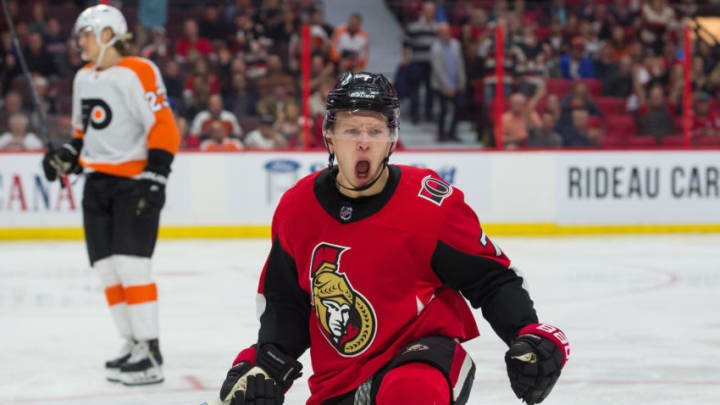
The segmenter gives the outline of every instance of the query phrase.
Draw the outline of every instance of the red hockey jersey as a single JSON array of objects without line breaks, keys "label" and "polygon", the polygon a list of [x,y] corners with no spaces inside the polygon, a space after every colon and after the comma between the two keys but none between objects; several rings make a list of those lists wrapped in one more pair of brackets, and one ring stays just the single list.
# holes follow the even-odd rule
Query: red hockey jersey
[{"label": "red hockey jersey", "polygon": [[336,170],[324,170],[306,177],[285,193],[276,210],[272,225],[273,244],[259,284],[261,320],[258,344],[273,343],[290,356],[298,357],[310,347],[313,373],[309,381],[312,396],[307,403],[314,405],[352,390],[369,378],[411,341],[430,335],[443,335],[464,341],[479,336],[475,320],[465,298],[476,308],[482,308],[484,316],[502,339],[509,343],[524,325],[537,322],[532,302],[522,286],[522,280],[509,266],[510,260],[484,233],[474,212],[464,201],[462,192],[446,183],[431,170],[391,165],[388,183],[379,195],[351,199],[340,193],[335,184]]}]

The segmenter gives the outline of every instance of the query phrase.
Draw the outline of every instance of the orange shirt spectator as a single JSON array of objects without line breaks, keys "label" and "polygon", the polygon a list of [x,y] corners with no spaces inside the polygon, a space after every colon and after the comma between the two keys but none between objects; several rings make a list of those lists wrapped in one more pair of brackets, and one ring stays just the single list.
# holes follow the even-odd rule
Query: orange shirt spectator
[{"label": "orange shirt spectator", "polygon": [[220,121],[215,121],[210,126],[210,138],[204,141],[200,145],[200,151],[235,151],[242,150],[243,146],[241,142],[228,136],[225,126]]},{"label": "orange shirt spectator", "polygon": [[175,55],[183,61],[192,60],[200,56],[212,57],[215,51],[212,45],[207,38],[198,37],[198,26],[196,20],[188,19],[185,23],[184,30],[186,37],[184,38],[178,39],[175,45]]},{"label": "orange shirt spectator", "polygon": [[333,61],[337,62],[341,62],[350,69],[364,70],[367,64],[369,55],[369,40],[367,34],[361,29],[362,19],[360,14],[354,13],[350,18],[348,25],[338,27],[333,34],[331,44],[330,54]]},{"label": "orange shirt spectator", "polygon": [[524,147],[527,142],[530,130],[541,126],[541,121],[539,116],[533,109],[526,105],[528,100],[521,94],[517,93],[510,97],[510,110],[502,114],[501,118],[503,127],[503,143],[506,148]]}]

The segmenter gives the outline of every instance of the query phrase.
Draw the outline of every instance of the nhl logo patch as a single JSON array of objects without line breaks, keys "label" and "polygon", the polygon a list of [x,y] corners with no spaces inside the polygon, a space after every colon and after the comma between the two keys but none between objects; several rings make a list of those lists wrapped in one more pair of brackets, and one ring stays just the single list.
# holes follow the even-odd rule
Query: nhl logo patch
[{"label": "nhl logo patch", "polygon": [[351,219],[352,215],[352,211],[353,211],[351,206],[342,206],[340,210],[340,218],[345,221],[347,221]]}]

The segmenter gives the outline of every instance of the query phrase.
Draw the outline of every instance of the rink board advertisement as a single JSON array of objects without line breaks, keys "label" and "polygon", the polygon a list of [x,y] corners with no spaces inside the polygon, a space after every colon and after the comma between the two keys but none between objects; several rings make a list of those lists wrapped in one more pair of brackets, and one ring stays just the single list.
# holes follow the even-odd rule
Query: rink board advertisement
[{"label": "rink board advertisement", "polygon": [[[720,231],[720,151],[704,151],[573,152],[569,151],[501,152],[459,151],[455,152],[402,152],[393,154],[391,160],[395,163],[433,169],[446,181],[463,191],[465,198],[488,228],[507,234],[557,233],[563,226],[569,233],[590,231],[610,226],[618,233],[633,226],[684,226]],[[301,178],[327,166],[327,154],[319,152],[244,152],[240,153],[181,153],[177,156],[167,188],[167,203],[161,217],[165,236],[263,236],[268,234],[274,210],[283,193]],[[46,238],[49,230],[58,229],[78,235],[82,220],[81,204],[84,176],[70,176],[65,187],[45,181],[40,167],[41,153],[0,153],[0,237],[5,239],[44,234]]]}]

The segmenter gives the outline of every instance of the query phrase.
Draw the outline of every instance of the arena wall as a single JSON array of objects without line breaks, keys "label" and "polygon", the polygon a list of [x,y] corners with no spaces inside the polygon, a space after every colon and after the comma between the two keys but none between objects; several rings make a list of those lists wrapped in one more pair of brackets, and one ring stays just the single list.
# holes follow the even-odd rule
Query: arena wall
[{"label": "arena wall", "polygon": [[[493,152],[477,151],[442,151],[398,152],[393,155],[392,162],[432,168],[447,181],[461,189],[489,233],[499,235],[530,235],[604,233],[687,232],[720,232],[720,152],[712,150],[585,151],[547,151]],[[168,186],[168,201],[162,216],[161,238],[233,237],[267,237],[274,208],[284,191],[302,177],[327,165],[327,154],[319,152],[244,152],[240,153],[179,153]],[[58,182],[50,184],[44,178],[40,167],[41,153],[0,153],[0,239],[81,239],[81,209],[83,177],[70,177],[71,187],[61,188]]]}]

